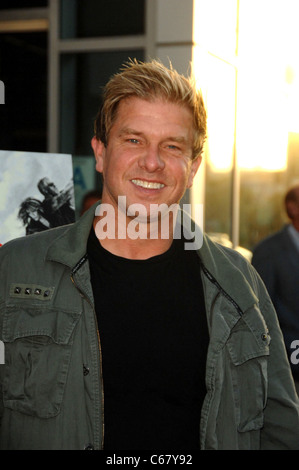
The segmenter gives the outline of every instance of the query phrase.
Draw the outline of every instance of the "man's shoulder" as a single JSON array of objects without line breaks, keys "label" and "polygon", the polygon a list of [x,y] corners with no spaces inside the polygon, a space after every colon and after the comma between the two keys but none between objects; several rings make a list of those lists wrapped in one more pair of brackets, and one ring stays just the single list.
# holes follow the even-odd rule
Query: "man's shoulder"
[{"label": "man's shoulder", "polygon": [[[231,275],[235,275],[240,278],[240,273],[248,279],[252,280],[253,272],[253,268],[250,260],[248,259],[241,253],[238,250],[216,242],[207,236],[205,236],[204,246],[208,247],[209,256],[205,255],[203,261],[206,267],[217,274],[221,273],[221,281],[231,279]],[[205,248],[205,252],[207,252],[207,248]]]},{"label": "man's shoulder", "polygon": [[247,258],[241,253],[236,249],[215,241],[209,236],[205,234],[205,241],[209,248],[212,252],[217,262],[221,258],[225,259],[230,262],[234,265],[238,265],[242,266],[245,265],[250,264]]},{"label": "man's shoulder", "polygon": [[285,226],[284,228],[270,235],[263,239],[255,246],[253,251],[253,255],[265,253],[263,254],[273,254],[274,250],[276,250],[280,248],[285,242],[285,240],[287,236],[287,231]]},{"label": "man's shoulder", "polygon": [[23,257],[29,256],[36,255],[47,250],[49,246],[53,241],[61,236],[67,230],[69,226],[65,225],[67,226],[62,226],[51,229],[48,229],[44,231],[13,239],[3,244],[0,249],[0,259],[12,255],[21,262]]}]

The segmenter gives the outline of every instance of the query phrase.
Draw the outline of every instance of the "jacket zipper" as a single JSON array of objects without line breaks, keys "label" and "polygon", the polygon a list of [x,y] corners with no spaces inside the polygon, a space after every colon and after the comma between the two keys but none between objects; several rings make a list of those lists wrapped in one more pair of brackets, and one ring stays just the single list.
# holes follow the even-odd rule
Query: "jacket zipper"
[{"label": "jacket zipper", "polygon": [[71,275],[71,280],[75,287],[79,292],[82,297],[88,302],[92,309],[93,310],[96,327],[98,343],[100,359],[100,376],[102,388],[102,436],[101,449],[105,448],[104,447],[104,427],[105,429],[104,420],[104,390],[103,377],[102,356],[102,351],[100,338],[98,324],[97,318],[94,306],[90,301],[89,299],[84,293],[78,286],[75,281],[73,275],[73,271]]},{"label": "jacket zipper", "polygon": [[243,315],[243,311],[242,310],[232,297],[224,290],[218,282],[202,263],[201,264],[203,271],[206,276],[218,289],[233,305],[241,317]]},{"label": "jacket zipper", "polygon": [[[243,311],[239,306],[221,286],[219,283],[203,264],[202,260],[200,260],[201,267],[204,274],[208,279],[218,290],[218,292],[212,303],[211,312],[218,296],[222,294],[234,307],[237,311],[240,316],[243,316]],[[202,449],[206,449],[207,432],[207,428],[208,424],[207,424],[210,418],[210,409],[213,398],[215,385],[215,378],[211,377],[210,379],[212,392],[209,398],[209,402],[206,405],[206,412],[205,423],[202,436],[200,436],[200,445]]]}]

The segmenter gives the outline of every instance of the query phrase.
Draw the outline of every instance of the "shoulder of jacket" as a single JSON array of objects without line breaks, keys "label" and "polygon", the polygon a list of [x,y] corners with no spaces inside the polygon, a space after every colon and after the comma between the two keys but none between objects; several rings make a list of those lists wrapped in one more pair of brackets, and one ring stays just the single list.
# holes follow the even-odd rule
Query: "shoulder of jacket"
[{"label": "shoulder of jacket", "polygon": [[0,260],[8,256],[21,257],[19,259],[21,263],[22,257],[31,256],[36,253],[40,253],[46,251],[48,248],[50,243],[61,236],[69,228],[69,224],[64,226],[58,227],[41,232],[17,238],[9,241],[2,245],[0,251]]},{"label": "shoulder of jacket", "polygon": [[237,250],[221,244],[212,240],[209,236],[205,235],[205,241],[209,248],[215,261],[221,261],[221,259],[225,259],[228,262],[232,263],[236,267],[241,267],[246,266],[251,263],[239,252]]}]

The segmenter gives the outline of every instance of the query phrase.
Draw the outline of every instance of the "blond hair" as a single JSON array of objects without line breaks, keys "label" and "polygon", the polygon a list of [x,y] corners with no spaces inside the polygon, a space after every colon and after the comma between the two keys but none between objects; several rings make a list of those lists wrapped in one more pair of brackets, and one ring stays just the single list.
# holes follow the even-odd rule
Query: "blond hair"
[{"label": "blond hair", "polygon": [[99,111],[95,120],[94,130],[96,138],[107,145],[110,130],[116,118],[118,106],[121,100],[131,97],[136,97],[150,101],[156,99],[163,99],[167,101],[177,103],[187,107],[192,112],[194,128],[193,159],[202,154],[204,142],[206,138],[206,112],[201,92],[196,89],[195,82],[191,77],[187,78],[177,72],[170,63],[169,69],[156,59],[149,62],[140,62],[134,59],[123,65],[122,69],[110,79],[104,89],[103,98],[103,106]]}]

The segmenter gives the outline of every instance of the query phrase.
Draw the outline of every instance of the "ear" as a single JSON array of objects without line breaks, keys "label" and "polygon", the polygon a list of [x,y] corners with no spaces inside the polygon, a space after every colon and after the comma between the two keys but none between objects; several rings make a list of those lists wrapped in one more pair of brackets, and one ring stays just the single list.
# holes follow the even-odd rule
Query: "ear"
[{"label": "ear", "polygon": [[295,219],[299,218],[299,204],[295,201],[289,200],[286,205],[287,211],[288,214],[290,218]]},{"label": "ear", "polygon": [[92,146],[96,162],[96,170],[100,173],[102,173],[103,169],[103,158],[105,151],[105,147],[101,140],[99,140],[94,136],[91,141],[91,146]]},{"label": "ear", "polygon": [[187,183],[187,188],[191,188],[193,183],[194,178],[199,168],[202,161],[202,157],[200,156],[198,156],[198,157],[192,160],[191,164],[190,171]]}]

